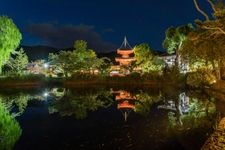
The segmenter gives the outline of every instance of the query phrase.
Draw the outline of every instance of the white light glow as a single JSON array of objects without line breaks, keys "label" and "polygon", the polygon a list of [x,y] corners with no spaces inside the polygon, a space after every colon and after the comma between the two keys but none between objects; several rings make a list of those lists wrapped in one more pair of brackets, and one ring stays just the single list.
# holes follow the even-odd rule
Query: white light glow
[{"label": "white light glow", "polygon": [[44,92],[43,96],[45,97],[49,96],[49,93],[48,92]]},{"label": "white light glow", "polygon": [[50,66],[46,63],[42,66],[44,66],[44,68],[48,68]]}]

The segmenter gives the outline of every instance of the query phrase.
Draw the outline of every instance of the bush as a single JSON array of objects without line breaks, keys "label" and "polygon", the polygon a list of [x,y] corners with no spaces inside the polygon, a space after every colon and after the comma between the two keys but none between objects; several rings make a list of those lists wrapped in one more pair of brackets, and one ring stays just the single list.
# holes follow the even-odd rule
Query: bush
[{"label": "bush", "polygon": [[14,74],[14,75],[3,78],[0,79],[1,82],[17,82],[32,81],[41,81],[45,79],[45,76],[44,75],[30,74],[22,75],[18,74]]},{"label": "bush", "polygon": [[140,73],[134,72],[126,76],[134,79],[140,79],[141,77]]},{"label": "bush", "polygon": [[216,79],[216,78],[211,71],[205,70],[198,70],[198,71],[190,73],[187,74],[187,77],[186,84],[192,87],[202,87],[210,85],[214,83],[215,83]]},{"label": "bush", "polygon": [[161,74],[160,76],[159,72],[153,72],[149,73],[144,73],[142,76],[143,79],[146,80],[160,80],[161,78]]},{"label": "bush", "polygon": [[77,72],[79,73],[75,73],[71,75],[71,79],[78,80],[84,80],[97,79],[97,75],[95,75],[87,73],[81,73]]}]

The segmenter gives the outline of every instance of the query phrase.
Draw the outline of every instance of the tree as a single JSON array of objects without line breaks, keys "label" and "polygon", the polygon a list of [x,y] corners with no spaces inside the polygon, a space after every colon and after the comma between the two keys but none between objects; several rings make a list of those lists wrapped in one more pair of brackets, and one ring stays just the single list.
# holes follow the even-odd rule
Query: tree
[{"label": "tree", "polygon": [[65,77],[69,77],[67,76],[72,73],[74,69],[74,65],[75,67],[77,63],[76,60],[76,59],[73,53],[74,52],[66,51],[60,51],[59,54],[55,54],[51,53],[49,55],[49,60],[51,63],[51,67],[54,68],[55,72],[60,73],[62,73]]},{"label": "tree", "polygon": [[141,44],[136,46],[135,45],[134,52],[134,53],[136,61],[136,65],[141,68],[142,72],[146,72],[148,73],[152,71],[159,71],[161,70],[163,65],[164,65],[162,60],[161,60],[156,56],[154,55],[152,51],[153,51],[148,44],[144,43]]},{"label": "tree", "polygon": [[109,73],[111,69],[112,63],[110,59],[106,57],[101,58],[98,60],[101,60],[100,66],[99,64],[97,68],[98,69],[101,75],[109,75]]},{"label": "tree", "polygon": [[8,60],[6,64],[10,69],[11,70],[14,72],[18,73],[22,73],[22,72],[26,67],[28,63],[28,57],[24,51],[23,48],[19,48],[21,49],[18,51],[16,51],[15,56],[16,57],[12,57]]},{"label": "tree", "polygon": [[74,44],[74,50],[72,51],[60,51],[59,54],[49,54],[49,60],[54,68],[58,70],[58,72],[62,72],[67,78],[69,75],[70,74],[78,72],[93,73],[94,70],[99,69],[100,66],[103,65],[104,61],[105,60],[97,58],[95,51],[87,48],[87,42],[82,40],[76,40]]},{"label": "tree", "polygon": [[190,32],[194,30],[194,29],[191,23],[187,25],[180,26],[176,28],[175,27],[171,27],[166,30],[166,36],[163,42],[163,46],[167,51],[167,53],[171,54],[176,53],[175,64],[178,65],[178,62],[179,52],[182,47],[184,42],[187,38],[187,36]]},{"label": "tree", "polygon": [[224,66],[225,62],[224,60],[225,56],[224,46],[225,42],[225,5],[219,0],[214,1],[208,0],[207,1],[210,5],[212,7],[213,13],[212,17],[208,17],[210,16],[202,10],[200,8],[196,0],[194,0],[194,3],[196,8],[199,12],[205,16],[205,20],[203,21],[197,20],[195,21],[197,28],[188,35],[188,40],[187,40],[182,48],[181,52],[182,54],[182,58],[187,60],[192,63],[195,63],[199,61],[204,62],[206,66],[212,66],[214,72],[218,80],[219,79],[221,78],[221,67]]},{"label": "tree", "polygon": [[19,44],[22,37],[20,32],[17,27],[9,17],[5,16],[0,16],[0,74],[2,71],[2,66],[7,62],[10,57],[10,54],[16,49]]},{"label": "tree", "polygon": [[74,50],[73,52],[76,58],[77,64],[76,68],[80,71],[88,71],[90,72],[92,70],[97,69],[97,67],[101,64],[96,55],[95,51],[91,49],[88,49],[87,46],[87,42],[82,40],[77,40],[76,42],[75,40],[74,46]]}]

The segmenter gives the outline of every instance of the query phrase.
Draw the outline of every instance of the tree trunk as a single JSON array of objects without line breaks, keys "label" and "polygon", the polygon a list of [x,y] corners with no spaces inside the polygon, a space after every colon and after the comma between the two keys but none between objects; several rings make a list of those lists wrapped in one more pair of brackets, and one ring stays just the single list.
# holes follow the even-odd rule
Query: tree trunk
[{"label": "tree trunk", "polygon": [[223,59],[219,59],[218,64],[218,76],[219,78],[217,79],[221,80],[222,78],[223,70],[223,66],[224,62],[223,64]]},{"label": "tree trunk", "polygon": [[213,72],[217,79],[219,78],[218,75],[218,69],[215,64],[215,63],[214,59],[211,63],[212,63],[213,71]]}]

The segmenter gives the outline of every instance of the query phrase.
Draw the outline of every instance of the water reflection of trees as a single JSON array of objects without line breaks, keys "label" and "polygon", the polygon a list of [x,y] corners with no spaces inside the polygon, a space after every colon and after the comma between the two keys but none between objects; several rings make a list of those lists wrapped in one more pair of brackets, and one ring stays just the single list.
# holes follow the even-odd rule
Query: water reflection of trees
[{"label": "water reflection of trees", "polygon": [[152,93],[150,94],[146,92],[140,91],[140,93],[136,94],[136,97],[135,95],[137,102],[136,100],[135,107],[135,112],[144,116],[147,116],[150,112],[153,105],[154,104],[155,104],[161,100],[161,95],[159,94],[155,95]]},{"label": "water reflection of trees", "polygon": [[63,96],[57,100],[55,100],[50,103],[49,112],[52,113],[58,112],[61,116],[75,116],[76,119],[82,119],[86,118],[89,111],[95,111],[100,108],[105,108],[111,105],[113,101],[113,98],[111,92],[106,90],[90,91],[83,91],[85,92],[73,90],[72,89],[68,89],[64,92],[64,96]]},{"label": "water reflection of trees", "polygon": [[9,109],[14,111],[10,114],[13,116],[19,116],[23,114],[28,104],[28,101],[34,99],[34,98],[40,96],[38,95],[36,96],[32,95],[29,93],[17,92],[19,93],[15,93],[10,95],[0,95],[1,98],[4,103],[9,107],[11,108]]},{"label": "water reflection of trees", "polygon": [[202,93],[190,92],[186,93],[188,94],[182,93],[174,100],[175,107],[174,111],[170,111],[168,112],[169,124],[169,129],[172,129],[187,130],[199,128],[204,126],[208,126],[209,127],[213,125],[213,119],[216,115],[216,108],[213,99],[210,98]]},{"label": "water reflection of trees", "polygon": [[10,115],[10,111],[12,107],[11,103],[8,103],[4,102],[2,97],[0,97],[0,148],[4,150],[12,150],[14,145],[21,135],[22,131],[20,127],[18,122],[17,122],[15,118],[11,113]]},{"label": "water reflection of trees", "polygon": [[37,99],[42,100],[44,96],[40,96],[40,93],[35,93],[16,91],[4,91],[6,92],[1,92],[0,97],[0,149],[6,150],[10,150],[13,149],[14,145],[19,138],[20,138],[22,131],[19,124],[15,118],[23,114],[28,104],[29,100],[35,99],[36,101]]}]

